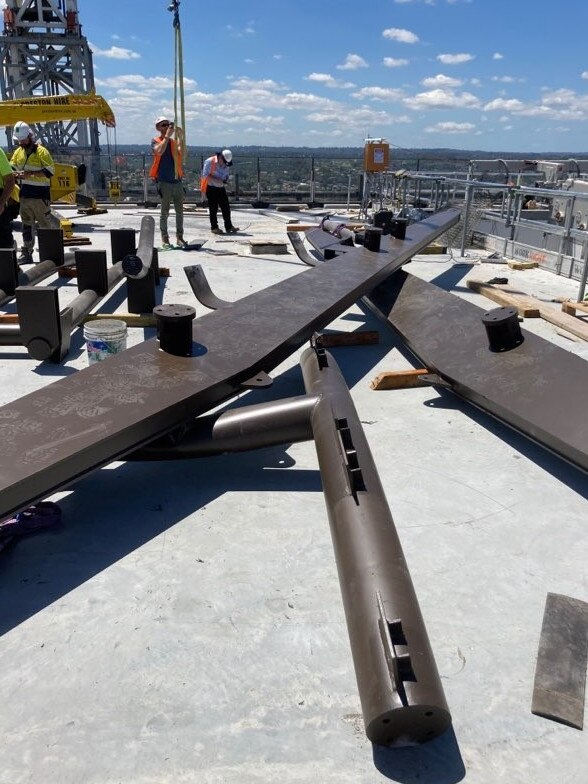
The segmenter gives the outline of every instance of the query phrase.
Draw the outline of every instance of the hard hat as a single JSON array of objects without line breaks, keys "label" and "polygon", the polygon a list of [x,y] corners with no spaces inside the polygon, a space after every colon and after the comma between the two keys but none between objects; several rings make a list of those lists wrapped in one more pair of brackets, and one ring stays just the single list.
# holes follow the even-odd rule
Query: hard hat
[{"label": "hard hat", "polygon": [[156,119],[155,123],[155,127],[164,122],[169,123],[172,121],[166,116],[160,116]]},{"label": "hard hat", "polygon": [[13,129],[13,142],[18,143],[27,139],[29,135],[34,136],[34,131],[29,125],[22,121],[18,121],[15,125]]},{"label": "hard hat", "polygon": [[231,150],[227,149],[223,149],[221,154],[227,163],[230,164],[232,161],[232,154]]}]

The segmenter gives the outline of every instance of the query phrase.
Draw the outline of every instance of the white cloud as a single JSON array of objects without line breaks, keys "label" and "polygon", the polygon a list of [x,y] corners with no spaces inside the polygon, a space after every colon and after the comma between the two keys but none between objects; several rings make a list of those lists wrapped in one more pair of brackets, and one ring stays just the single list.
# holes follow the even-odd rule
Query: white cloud
[{"label": "white cloud", "polygon": [[443,74],[437,74],[436,76],[423,79],[421,83],[423,86],[432,88],[441,87],[451,88],[461,86],[463,82],[459,79],[447,76]]},{"label": "white cloud", "polygon": [[310,73],[305,79],[319,83],[321,83],[330,88],[347,89],[355,87],[355,84],[351,82],[342,82],[336,79],[331,74],[315,73]]},{"label": "white cloud", "polygon": [[504,56],[500,53],[499,52],[495,52],[492,56],[492,59],[495,60],[502,60]]},{"label": "white cloud", "polygon": [[382,32],[383,37],[388,39],[397,41],[402,43],[413,44],[418,42],[419,40],[418,36],[414,33],[408,30],[400,28],[387,28]]},{"label": "white cloud", "polygon": [[[117,90],[127,88],[132,88],[139,92],[151,93],[174,89],[174,78],[166,77],[148,77],[138,74],[127,74],[118,76],[95,80],[96,85],[100,87],[105,87]],[[190,89],[196,88],[197,82],[191,79],[184,78],[184,87]]]},{"label": "white cloud", "polygon": [[453,122],[447,121],[449,122],[441,122],[427,127],[423,130],[427,133],[463,134],[467,133],[471,134],[477,128],[474,124],[465,122],[461,123]]},{"label": "white cloud", "polygon": [[483,106],[484,111],[517,111],[523,109],[525,105],[519,99],[510,99],[496,98]]},{"label": "white cloud", "polygon": [[438,60],[444,64],[449,65],[461,64],[470,61],[474,59],[474,55],[467,53],[460,53],[456,54],[441,54],[437,56],[437,60]]},{"label": "white cloud", "polygon": [[250,22],[243,28],[237,28],[232,25],[227,25],[226,28],[230,35],[234,37],[244,37],[250,35],[254,35],[256,32],[254,28],[254,23]]},{"label": "white cloud", "polygon": [[409,60],[401,58],[384,57],[382,62],[385,67],[393,68],[408,65]]},{"label": "white cloud", "polygon": [[359,99],[363,99],[365,98],[378,101],[398,101],[403,99],[404,95],[401,90],[392,88],[386,88],[375,86],[370,87],[365,87],[354,93],[352,93],[352,96]]},{"label": "white cloud", "polygon": [[588,79],[588,71],[583,71],[581,74],[581,78],[584,79]]},{"label": "white cloud", "polygon": [[368,67],[367,62],[360,56],[356,54],[347,54],[345,62],[340,65],[336,65],[337,69],[344,70],[356,70],[360,68],[364,68]]},{"label": "white cloud", "polygon": [[101,49],[90,42],[90,47],[94,56],[97,57],[102,57],[119,60],[140,59],[142,55],[129,49],[116,46],[112,46],[108,49]]},{"label": "white cloud", "polygon": [[524,83],[526,79],[522,78],[505,75],[503,76],[495,76],[491,77],[491,81],[505,83]]},{"label": "white cloud", "polygon": [[436,89],[426,92],[420,93],[405,99],[404,103],[412,109],[457,108],[479,108],[479,99],[471,93],[465,92],[458,94],[449,89]]}]

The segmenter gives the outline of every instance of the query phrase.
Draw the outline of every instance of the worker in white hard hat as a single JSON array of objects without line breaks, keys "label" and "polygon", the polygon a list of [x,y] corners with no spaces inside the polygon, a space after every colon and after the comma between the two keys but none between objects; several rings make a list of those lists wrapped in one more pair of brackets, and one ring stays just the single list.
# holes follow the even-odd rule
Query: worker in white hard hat
[{"label": "worker in white hard hat", "polygon": [[211,230],[213,234],[224,234],[218,225],[218,209],[220,208],[224,223],[226,234],[233,234],[239,231],[238,227],[233,226],[231,219],[231,213],[229,201],[225,186],[229,179],[230,173],[230,168],[233,164],[232,150],[224,149],[207,158],[203,166],[200,189],[202,198],[207,198]]},{"label": "worker in white hard hat", "polygon": [[20,212],[23,229],[23,245],[18,263],[31,263],[35,243],[36,227],[45,228],[60,228],[60,219],[51,211],[50,200],[50,180],[54,173],[54,165],[51,155],[45,147],[36,142],[33,129],[24,122],[20,121],[15,124],[13,131],[13,143],[18,145],[14,151],[10,161],[20,187]]},{"label": "worker in white hard hat", "polygon": [[188,246],[183,235],[184,226],[183,221],[184,188],[182,182],[183,172],[182,168],[183,136],[180,128],[176,128],[171,120],[167,117],[162,115],[155,120],[155,127],[159,135],[152,139],[153,162],[150,171],[150,177],[155,183],[161,199],[160,222],[160,229],[163,248],[168,249],[173,247],[170,242],[168,227],[168,219],[171,205],[173,201],[176,220],[176,247],[184,248]]}]

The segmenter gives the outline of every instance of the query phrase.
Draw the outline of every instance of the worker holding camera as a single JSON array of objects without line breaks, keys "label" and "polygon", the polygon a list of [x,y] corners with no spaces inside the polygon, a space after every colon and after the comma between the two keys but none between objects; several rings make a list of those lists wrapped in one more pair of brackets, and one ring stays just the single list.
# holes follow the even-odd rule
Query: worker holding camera
[{"label": "worker holding camera", "polygon": [[184,192],[182,181],[183,174],[182,165],[182,140],[180,128],[175,128],[174,123],[165,116],[159,116],[155,122],[155,126],[160,136],[152,139],[153,162],[150,171],[150,176],[156,184],[157,190],[161,198],[160,227],[163,248],[168,249],[172,247],[169,236],[168,227],[168,218],[172,201],[174,206],[176,221],[176,247],[187,247],[183,234],[183,214]]}]

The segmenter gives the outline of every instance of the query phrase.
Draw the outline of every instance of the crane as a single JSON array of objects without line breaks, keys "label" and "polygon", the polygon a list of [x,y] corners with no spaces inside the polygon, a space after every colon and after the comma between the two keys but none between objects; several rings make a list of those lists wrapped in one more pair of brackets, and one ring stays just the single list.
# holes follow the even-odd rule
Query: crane
[{"label": "crane", "polygon": [[[0,126],[12,127],[17,121],[23,121],[29,124],[53,122],[64,120],[97,119],[109,128],[114,128],[116,124],[113,111],[104,98],[91,91],[87,94],[65,94],[8,100],[0,102]],[[86,179],[78,176],[78,167],[66,164],[56,163],[54,176],[51,180],[51,199],[55,201],[75,194],[77,187]]]}]

